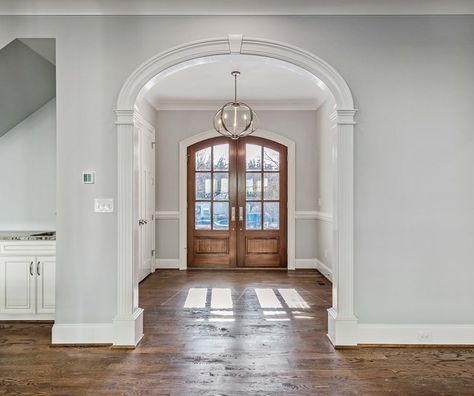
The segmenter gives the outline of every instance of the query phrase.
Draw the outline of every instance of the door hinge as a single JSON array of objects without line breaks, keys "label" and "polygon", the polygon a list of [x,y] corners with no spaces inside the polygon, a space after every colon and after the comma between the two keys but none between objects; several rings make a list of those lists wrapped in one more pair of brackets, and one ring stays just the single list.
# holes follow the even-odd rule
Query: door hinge
[{"label": "door hinge", "polygon": [[154,220],[155,220],[154,216],[156,215],[152,214],[151,217],[152,222]]},{"label": "door hinge", "polygon": [[155,249],[151,250],[151,256],[154,256],[155,254]]},{"label": "door hinge", "polygon": [[155,144],[154,140],[152,143],[151,141],[151,146],[153,150],[155,146]]}]

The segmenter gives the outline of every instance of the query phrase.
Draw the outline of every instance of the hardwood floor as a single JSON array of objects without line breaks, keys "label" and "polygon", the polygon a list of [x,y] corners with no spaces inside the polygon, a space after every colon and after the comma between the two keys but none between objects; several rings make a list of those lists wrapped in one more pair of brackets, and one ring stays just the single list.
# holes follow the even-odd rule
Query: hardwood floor
[{"label": "hardwood floor", "polygon": [[[334,350],[326,337],[326,310],[330,305],[331,291],[329,282],[315,271],[280,272],[276,271],[157,271],[142,283],[140,289],[141,306],[145,309],[145,337],[135,350],[112,349],[108,347],[81,348],[77,347],[49,347],[52,324],[18,323],[0,323],[0,394],[115,395],[202,395],[308,395],[323,394],[346,395],[428,395],[437,394],[474,395],[474,349],[462,348],[369,348]],[[208,289],[188,293],[190,288]],[[220,298],[212,300],[213,293]]]}]

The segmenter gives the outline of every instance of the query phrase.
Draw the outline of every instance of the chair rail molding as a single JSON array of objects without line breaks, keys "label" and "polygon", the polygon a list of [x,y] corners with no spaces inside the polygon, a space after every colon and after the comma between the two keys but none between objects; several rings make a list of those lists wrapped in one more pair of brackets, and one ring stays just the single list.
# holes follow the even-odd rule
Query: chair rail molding
[{"label": "chair rail molding", "polygon": [[334,222],[333,221],[333,215],[330,213],[315,211],[296,211],[295,214],[295,218],[298,220],[318,220],[330,223]]},{"label": "chair rail molding", "polygon": [[156,211],[155,214],[155,219],[158,220],[178,220],[180,217],[180,212],[178,211]]},{"label": "chair rail molding", "polygon": [[[354,315],[353,236],[353,141],[355,109],[352,94],[343,77],[329,64],[315,55],[301,48],[285,43],[242,35],[228,36],[195,41],[169,49],[156,55],[142,64],[130,75],[121,88],[116,104],[118,189],[117,195],[117,309],[114,345],[136,345],[142,335],[143,312],[138,306],[138,283],[133,274],[134,262],[137,258],[135,240],[137,231],[136,225],[137,201],[135,197],[136,175],[135,171],[138,165],[138,158],[134,152],[134,143],[136,139],[134,128],[134,106],[148,91],[155,84],[184,65],[189,66],[189,62],[199,62],[208,57],[220,55],[243,54],[284,61],[301,68],[325,84],[334,96],[337,110],[337,146],[334,217],[333,226],[336,237],[336,258],[333,271],[333,306],[328,313],[329,328],[328,335],[334,345],[353,345],[357,343],[357,319]],[[183,235],[185,216],[180,216],[180,247],[185,246]],[[291,266],[295,266],[294,253],[289,247],[288,254]],[[180,192],[180,213],[186,196]],[[289,230],[294,229],[295,215],[293,211],[292,222],[288,224]],[[183,249],[180,249],[180,266],[183,265]],[[294,191],[294,186],[288,184],[288,192]],[[186,170],[180,169],[180,178]]]}]

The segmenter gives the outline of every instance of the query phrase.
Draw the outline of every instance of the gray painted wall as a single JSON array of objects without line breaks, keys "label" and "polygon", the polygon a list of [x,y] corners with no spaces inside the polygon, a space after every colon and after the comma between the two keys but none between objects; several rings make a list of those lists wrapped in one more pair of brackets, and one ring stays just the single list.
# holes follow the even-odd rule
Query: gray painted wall
[{"label": "gray painted wall", "polygon": [[[57,37],[58,180],[57,317],[57,323],[110,323],[116,311],[116,215],[93,213],[93,197],[116,197],[116,134],[113,109],[122,84],[135,68],[153,55],[182,43],[234,33],[286,42],[303,48],[325,59],[341,73],[353,91],[359,111],[355,135],[355,311],[362,323],[474,323],[472,280],[474,276],[474,184],[471,179],[474,166],[474,140],[472,131],[474,92],[472,69],[474,62],[474,20],[473,16],[379,17],[105,17],[0,17],[0,47],[17,37]],[[97,170],[97,183],[92,186],[81,185],[80,171],[91,168]]]},{"label": "gray painted wall", "polygon": [[0,138],[0,178],[1,182],[0,205],[0,231],[45,230],[55,230],[56,189],[56,104],[53,99],[31,115]]}]

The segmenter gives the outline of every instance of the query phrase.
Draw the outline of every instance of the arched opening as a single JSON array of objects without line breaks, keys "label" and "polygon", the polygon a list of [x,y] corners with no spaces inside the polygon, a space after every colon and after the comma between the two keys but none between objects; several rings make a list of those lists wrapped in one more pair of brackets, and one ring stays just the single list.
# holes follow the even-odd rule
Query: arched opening
[{"label": "arched opening", "polygon": [[[336,111],[332,114],[336,125],[335,158],[335,181],[333,234],[335,241],[335,263],[333,273],[333,306],[329,311],[328,335],[334,345],[351,345],[356,343],[355,326],[357,322],[353,310],[353,131],[355,111],[350,91],[342,77],[329,65],[320,59],[300,49],[283,44],[264,40],[243,38],[239,35],[223,39],[207,40],[188,44],[161,54],[142,65],[131,75],[121,90],[117,104],[118,154],[118,272],[118,312],[115,321],[115,345],[136,345],[143,334],[143,311],[138,306],[138,281],[133,265],[138,261],[137,236],[136,177],[134,171],[138,167],[136,154],[137,134],[136,127],[137,105],[152,89],[155,85],[177,70],[190,67],[218,56],[236,54],[252,55],[264,62],[275,60],[291,64],[295,72],[305,73],[328,89],[334,99]],[[295,219],[295,213],[292,217],[288,216],[288,241],[295,235],[290,235]],[[180,225],[187,220],[182,214],[184,195],[180,191]],[[294,247],[288,245],[288,263],[294,256]],[[180,248],[186,235],[180,226]],[[180,266],[183,266],[183,253],[180,249]],[[187,170],[180,168],[180,176]],[[293,188],[289,182],[288,193]]]}]

